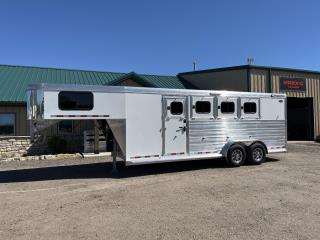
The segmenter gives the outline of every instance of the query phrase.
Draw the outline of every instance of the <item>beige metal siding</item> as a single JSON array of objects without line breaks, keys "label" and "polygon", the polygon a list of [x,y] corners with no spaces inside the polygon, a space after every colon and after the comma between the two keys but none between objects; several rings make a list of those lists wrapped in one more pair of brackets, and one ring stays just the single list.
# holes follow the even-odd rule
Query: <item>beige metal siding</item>
[{"label": "beige metal siding", "polygon": [[15,129],[15,134],[18,136],[25,136],[29,135],[29,128],[27,120],[27,114],[26,107],[24,106],[9,106],[3,105],[1,106],[0,107],[0,113],[14,113],[15,115],[16,122]]},{"label": "beige metal siding", "polygon": [[[289,97],[313,97],[314,119],[314,127],[315,137],[320,135],[320,75],[312,74],[297,73],[282,71],[271,71],[271,92],[278,93],[285,93]],[[269,92],[269,84],[268,80],[269,78],[269,74],[268,70],[256,69],[250,69],[250,86],[252,92]],[[298,77],[306,79],[306,92],[284,91],[280,91],[280,77],[287,77],[294,78]]]},{"label": "beige metal siding", "polygon": [[196,87],[203,90],[224,90],[243,91],[247,91],[248,88],[247,83],[247,69],[239,69],[241,70],[236,70],[216,72],[209,72],[180,75],[183,79],[189,82]]},{"label": "beige metal siding", "polygon": [[[316,75],[304,74],[297,73],[281,72],[273,72],[272,77],[272,91],[276,93],[283,93],[287,94],[288,97],[312,97],[313,99],[314,117],[314,127],[315,137],[320,135],[320,117],[319,119],[320,111],[320,76]],[[279,82],[280,77],[301,77],[306,79],[306,91],[304,92],[284,91],[280,91]]]},{"label": "beige metal siding", "polygon": [[268,92],[268,71],[266,70],[257,70],[254,69],[250,70],[250,88],[252,92]]}]

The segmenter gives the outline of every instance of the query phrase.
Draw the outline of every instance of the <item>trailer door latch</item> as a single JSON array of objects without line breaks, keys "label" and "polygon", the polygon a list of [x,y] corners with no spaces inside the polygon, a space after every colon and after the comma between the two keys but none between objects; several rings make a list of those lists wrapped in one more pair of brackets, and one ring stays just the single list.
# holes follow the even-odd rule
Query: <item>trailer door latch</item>
[{"label": "trailer door latch", "polygon": [[183,130],[181,131],[186,131],[186,127],[185,126],[183,127],[179,127],[179,130],[176,131],[178,131]]}]

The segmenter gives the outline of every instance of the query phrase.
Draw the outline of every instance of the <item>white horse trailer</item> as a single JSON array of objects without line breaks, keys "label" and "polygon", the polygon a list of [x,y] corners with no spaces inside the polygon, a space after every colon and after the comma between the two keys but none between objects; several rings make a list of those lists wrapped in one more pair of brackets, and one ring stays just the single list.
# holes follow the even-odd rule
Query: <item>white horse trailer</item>
[{"label": "white horse trailer", "polygon": [[50,84],[34,84],[29,86],[27,90],[28,118],[37,129],[42,129],[62,120],[74,120],[105,119],[112,132],[126,165],[144,164],[153,163],[225,157],[229,166],[240,166],[246,161],[255,164],[263,163],[266,153],[287,152],[286,95],[282,94],[259,93],[220,91],[143,88],[119,86],[58,85]]}]

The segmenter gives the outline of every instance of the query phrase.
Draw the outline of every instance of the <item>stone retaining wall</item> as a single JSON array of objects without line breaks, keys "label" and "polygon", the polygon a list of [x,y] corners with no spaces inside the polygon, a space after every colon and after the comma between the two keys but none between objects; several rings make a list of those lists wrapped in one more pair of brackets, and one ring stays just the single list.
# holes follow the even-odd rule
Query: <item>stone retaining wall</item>
[{"label": "stone retaining wall", "polygon": [[38,153],[40,153],[40,150],[44,153],[48,150],[46,146],[42,146],[42,149],[38,144],[32,145],[30,137],[26,136],[9,136],[7,137],[0,137],[0,159],[14,158],[18,158],[22,156],[30,155]]},{"label": "stone retaining wall", "polygon": [[[29,136],[9,136],[5,137],[0,137],[0,160],[20,160],[31,159],[46,158],[40,156],[51,154],[50,150],[47,145],[47,139],[39,138],[33,140],[32,142]],[[69,153],[82,152],[83,146],[81,136],[67,136],[63,137],[67,142],[67,148]]]}]

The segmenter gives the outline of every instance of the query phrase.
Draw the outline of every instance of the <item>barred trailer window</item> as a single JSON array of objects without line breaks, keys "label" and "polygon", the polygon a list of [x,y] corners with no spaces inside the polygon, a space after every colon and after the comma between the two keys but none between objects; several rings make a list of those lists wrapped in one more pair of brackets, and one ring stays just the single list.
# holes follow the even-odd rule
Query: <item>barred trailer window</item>
[{"label": "barred trailer window", "polygon": [[178,101],[174,101],[176,102],[172,102],[170,105],[170,113],[173,115],[181,115],[183,112],[183,103]]},{"label": "barred trailer window", "polygon": [[58,99],[59,109],[62,110],[92,110],[93,108],[93,95],[91,92],[87,92],[67,91],[63,91],[59,93]]},{"label": "barred trailer window", "polygon": [[211,103],[208,101],[197,101],[195,105],[195,109],[196,113],[201,114],[207,114],[211,112]]},{"label": "barred trailer window", "polygon": [[243,107],[245,115],[246,114],[255,114],[257,111],[257,106],[255,102],[245,102]]},{"label": "barred trailer window", "polygon": [[234,102],[221,102],[221,113],[226,114],[231,114],[235,112],[235,106]]}]

